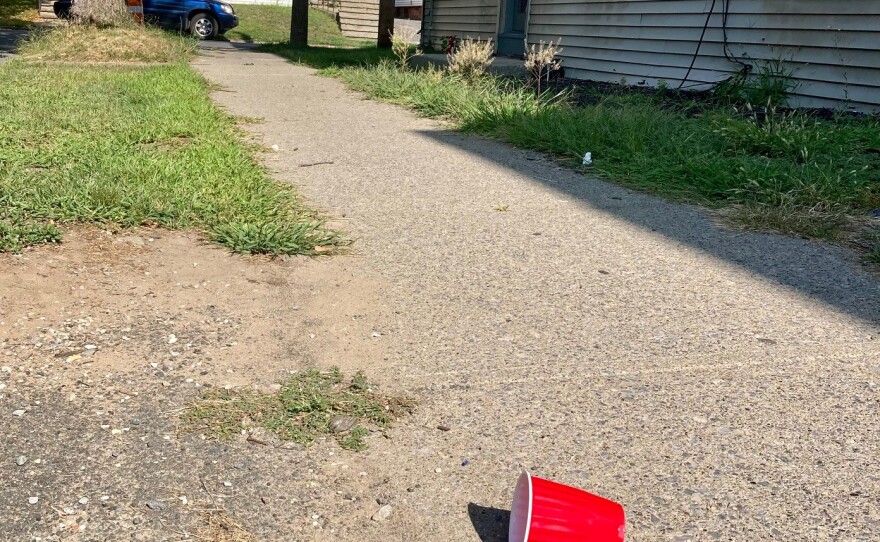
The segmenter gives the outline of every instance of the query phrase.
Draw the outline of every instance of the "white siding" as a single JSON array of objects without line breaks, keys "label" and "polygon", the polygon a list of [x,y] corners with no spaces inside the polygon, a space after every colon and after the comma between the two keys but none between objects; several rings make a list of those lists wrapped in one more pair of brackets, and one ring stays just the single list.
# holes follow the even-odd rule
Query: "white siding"
[{"label": "white siding", "polygon": [[[807,106],[838,106],[844,102],[861,109],[878,108],[880,100],[880,0],[726,0],[730,3],[727,30],[729,49],[733,56],[755,66],[767,60],[785,60],[797,79],[796,103]],[[625,79],[630,84],[656,85],[662,79],[675,88],[684,77],[694,55],[712,0],[531,0],[528,42],[562,39],[564,65],[568,77],[609,81]],[[721,12],[725,0],[717,0],[698,56],[685,87],[698,88],[725,78],[739,66],[724,57]]]},{"label": "white siding", "polygon": [[494,41],[496,37],[499,8],[499,0],[430,0],[425,2],[423,18],[425,31],[424,39],[432,45],[441,49],[445,46],[444,40],[445,36],[455,36],[460,39],[468,38],[490,39]]}]

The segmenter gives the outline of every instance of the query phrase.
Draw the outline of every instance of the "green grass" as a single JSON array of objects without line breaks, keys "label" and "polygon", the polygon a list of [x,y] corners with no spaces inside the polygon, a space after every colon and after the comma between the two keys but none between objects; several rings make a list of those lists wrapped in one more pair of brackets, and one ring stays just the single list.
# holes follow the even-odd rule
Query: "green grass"
[{"label": "green grass", "polygon": [[51,30],[33,32],[29,38],[22,43],[20,52],[24,59],[73,62],[111,62],[168,63],[188,60],[195,54],[196,42],[193,38],[178,35],[155,28],[132,25],[112,28],[100,28],[95,26],[74,24],[61,26]]},{"label": "green grass", "polygon": [[29,26],[39,19],[39,14],[34,0],[3,0],[0,3],[0,27],[24,28]]},{"label": "green grass", "polygon": [[729,106],[689,103],[670,104],[645,93],[605,96],[595,104],[581,107],[570,105],[566,99],[537,98],[531,90],[515,82],[489,77],[471,83],[438,70],[402,71],[388,61],[373,65],[334,67],[323,70],[372,98],[407,106],[426,116],[452,120],[463,130],[497,138],[519,146],[555,154],[579,169],[584,152],[593,152],[593,165],[586,170],[595,175],[640,190],[679,201],[726,209],[725,215],[742,227],[841,242],[855,234],[860,219],[871,209],[880,208],[880,117],[821,119],[795,113],[737,110]]},{"label": "green grass", "polygon": [[0,220],[0,252],[19,252],[25,247],[49,243],[55,243],[60,242],[61,236],[60,232],[53,224],[39,223],[25,223],[15,220]]},{"label": "green grass", "polygon": [[[249,5],[233,5],[240,20],[239,26],[227,32],[226,37],[232,40],[239,40],[248,42],[271,43],[288,42],[290,34],[291,10],[290,6]],[[325,12],[315,9],[309,9],[309,42],[313,45],[318,45],[340,47],[362,47],[371,43],[366,41],[353,39],[343,36],[333,16]]]},{"label": "green grass", "polygon": [[281,254],[314,254],[340,242],[336,235],[324,229],[319,218],[302,204],[290,186],[272,180],[254,158],[255,150],[243,144],[230,117],[211,104],[206,82],[184,63],[151,67],[88,67],[36,64],[17,60],[0,65],[0,185],[0,250],[19,250],[25,246],[58,240],[57,226],[90,222],[115,229],[154,224],[171,229],[194,228],[238,252]]},{"label": "green grass", "polygon": [[[208,390],[181,416],[184,428],[191,431],[200,431],[210,437],[227,440],[239,435],[241,431],[255,427],[264,428],[282,440],[308,445],[320,434],[334,434],[342,447],[358,451],[366,449],[365,437],[369,434],[368,425],[385,429],[397,418],[411,411],[413,403],[408,400],[386,396],[376,392],[360,372],[347,382],[340,371],[334,368],[327,372],[311,370],[295,374],[281,384],[280,388],[276,393],[262,394],[253,390],[246,390],[235,392],[222,389]],[[351,421],[334,429],[333,424],[346,419]]]}]

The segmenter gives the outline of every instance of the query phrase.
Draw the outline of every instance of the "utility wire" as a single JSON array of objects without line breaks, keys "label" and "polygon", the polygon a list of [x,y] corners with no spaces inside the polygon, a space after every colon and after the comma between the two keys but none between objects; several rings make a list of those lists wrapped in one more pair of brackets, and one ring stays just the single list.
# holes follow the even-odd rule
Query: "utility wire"
[{"label": "utility wire", "polygon": [[727,32],[730,4],[732,0],[722,0],[722,24],[723,46],[723,50],[725,57],[728,61],[736,63],[742,66],[742,70],[746,73],[752,70],[752,66],[744,62],[738,58],[734,57],[729,47],[729,42]]},{"label": "utility wire", "polygon": [[699,54],[699,51],[703,43],[709,24],[712,15],[714,11],[717,0],[713,0],[709,11],[708,12],[696,49],[693,55],[688,69],[684,77],[681,81],[677,90],[681,90],[684,84],[688,79],[692,71]]},{"label": "utility wire", "polygon": [[[727,29],[730,12],[730,4],[733,0],[722,0],[722,20],[721,25],[723,42],[722,46],[725,59],[741,66],[740,73],[747,74],[751,71],[752,66],[735,57],[730,50]],[[717,2],[717,0],[713,0],[705,21],[696,49],[693,55],[688,69],[684,77],[677,88],[681,90],[692,72],[699,54],[700,49],[704,41],[707,30]]]}]

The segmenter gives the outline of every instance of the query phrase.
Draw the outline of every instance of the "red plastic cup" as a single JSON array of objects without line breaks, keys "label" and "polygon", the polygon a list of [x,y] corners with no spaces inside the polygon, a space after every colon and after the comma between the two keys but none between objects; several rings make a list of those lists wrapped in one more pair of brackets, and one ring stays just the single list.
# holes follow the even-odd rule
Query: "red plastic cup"
[{"label": "red plastic cup", "polygon": [[519,478],[514,494],[509,529],[509,542],[624,542],[625,514],[622,505],[576,488],[532,476],[526,471]]}]

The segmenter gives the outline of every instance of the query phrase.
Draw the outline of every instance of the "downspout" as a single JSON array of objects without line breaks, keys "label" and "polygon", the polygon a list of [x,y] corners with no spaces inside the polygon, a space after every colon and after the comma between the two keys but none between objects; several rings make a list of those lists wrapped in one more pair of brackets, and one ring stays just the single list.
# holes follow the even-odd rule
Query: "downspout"
[{"label": "downspout", "polygon": [[424,17],[424,5],[423,8],[423,15],[421,23],[421,47],[431,47],[431,40],[433,36],[434,4],[436,0],[424,0],[423,4],[428,4],[430,7],[428,11],[428,17]]},{"label": "downspout", "polygon": [[528,0],[527,6],[525,26],[524,49],[524,53],[523,58],[525,58],[528,51],[528,41],[530,25],[531,11],[532,4],[531,0]]}]

